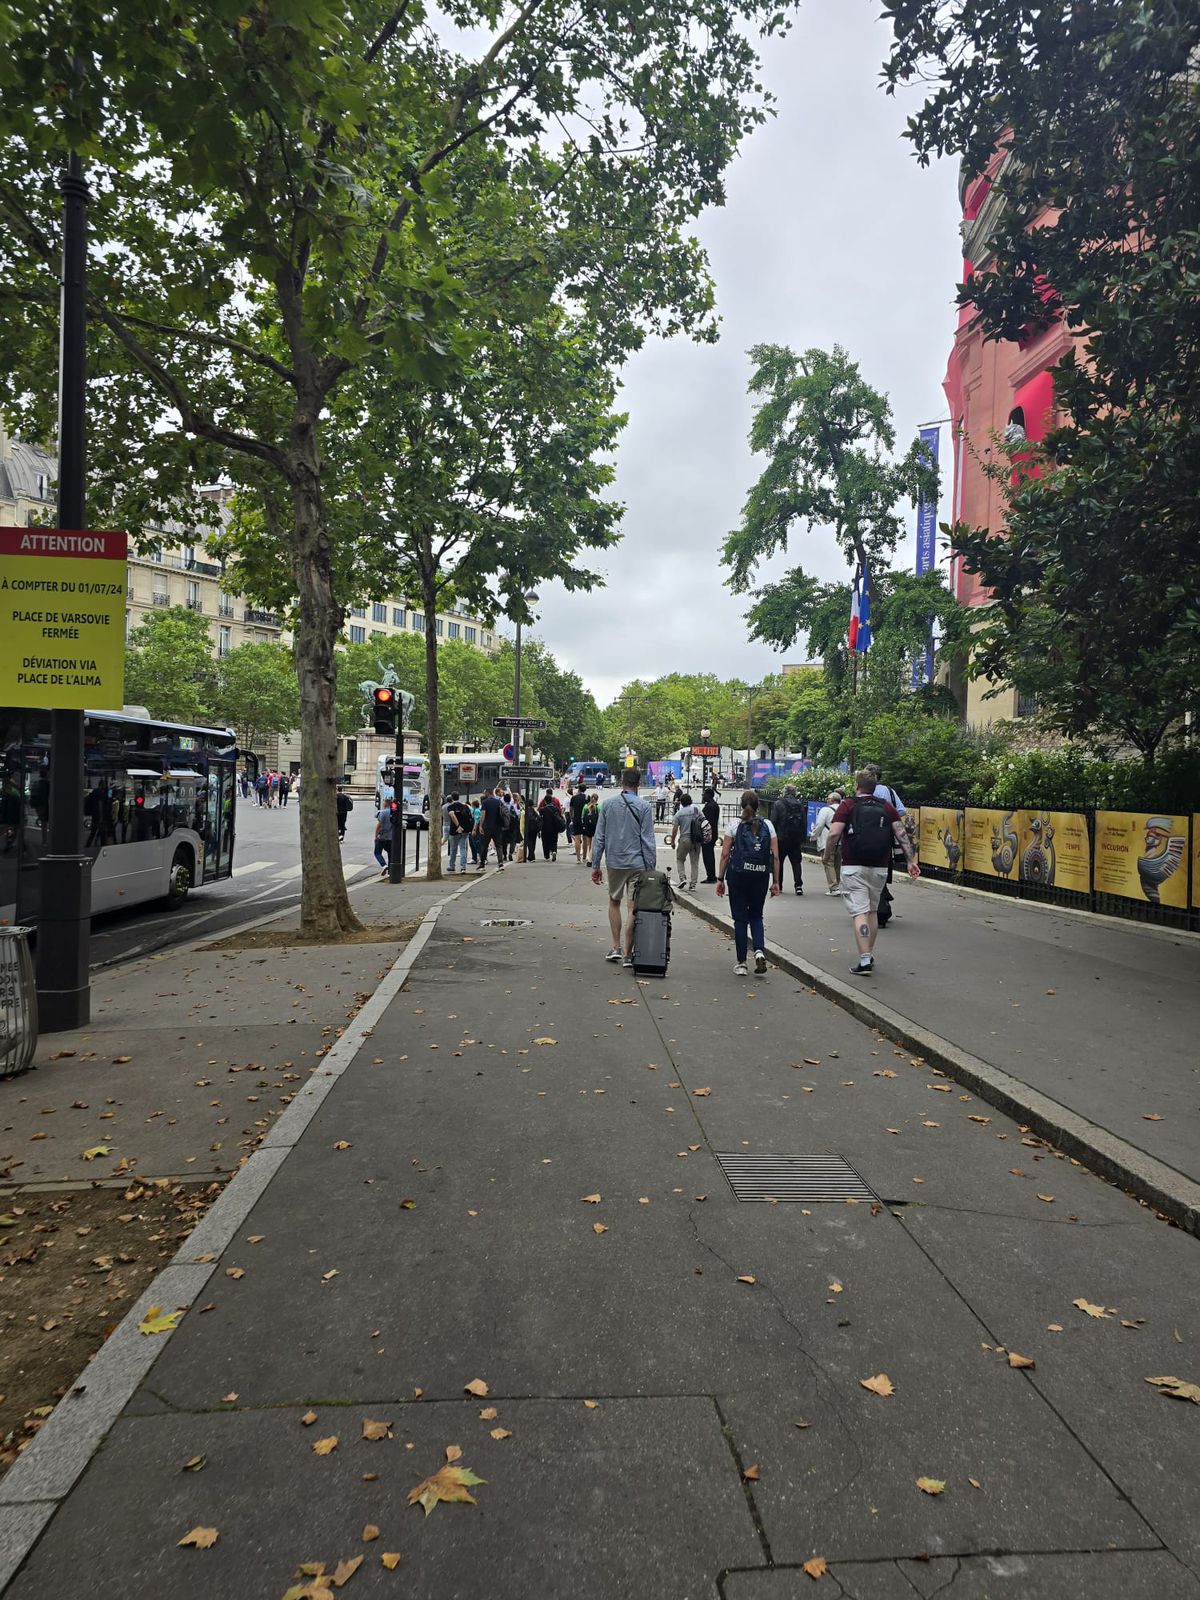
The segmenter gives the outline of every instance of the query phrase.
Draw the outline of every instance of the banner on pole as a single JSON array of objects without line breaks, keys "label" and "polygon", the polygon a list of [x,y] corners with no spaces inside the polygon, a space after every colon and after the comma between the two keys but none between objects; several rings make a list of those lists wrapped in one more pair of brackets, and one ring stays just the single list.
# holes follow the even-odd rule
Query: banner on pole
[{"label": "banner on pole", "polygon": [[75,709],[120,709],[124,703],[124,669],[127,539],[124,532],[5,527],[0,528],[0,699],[9,705]]},{"label": "banner on pole", "polygon": [[[917,538],[915,571],[918,576],[936,567],[936,535],[938,503],[936,495],[931,501],[922,496],[917,505]],[[912,681],[914,688],[933,681],[932,628],[930,639],[923,656],[913,662]],[[940,435],[940,425],[919,429],[919,441],[930,461],[936,467],[938,463]]]}]

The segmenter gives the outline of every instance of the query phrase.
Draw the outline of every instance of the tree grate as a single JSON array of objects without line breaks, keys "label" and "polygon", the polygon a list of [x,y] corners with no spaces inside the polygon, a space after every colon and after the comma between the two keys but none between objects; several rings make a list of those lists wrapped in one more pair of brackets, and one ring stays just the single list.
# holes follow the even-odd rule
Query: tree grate
[{"label": "tree grate", "polygon": [[532,926],[532,919],[514,918],[490,918],[481,920],[480,927],[515,927],[520,928]]},{"label": "tree grate", "polygon": [[848,1200],[875,1202],[878,1197],[855,1170],[841,1157],[832,1155],[792,1156],[754,1152],[717,1152],[716,1159],[738,1202],[820,1203],[844,1203]]}]

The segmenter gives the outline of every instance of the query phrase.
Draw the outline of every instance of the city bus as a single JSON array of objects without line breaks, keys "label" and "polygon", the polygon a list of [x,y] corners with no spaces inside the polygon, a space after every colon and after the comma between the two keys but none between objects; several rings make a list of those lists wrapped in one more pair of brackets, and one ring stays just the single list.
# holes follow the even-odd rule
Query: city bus
[{"label": "city bus", "polygon": [[[428,826],[429,794],[429,767],[427,758],[422,756],[406,756],[403,762],[402,792],[405,827],[420,828]],[[377,758],[376,811],[391,803],[394,796],[394,784],[395,756],[382,755]]]},{"label": "city bus", "polygon": [[[183,904],[192,888],[231,876],[233,866],[237,746],[232,730],[155,721],[139,706],[121,710],[84,712],[85,778],[81,801],[79,850],[92,858],[91,907],[93,914],[158,900],[171,909]],[[0,707],[0,925],[37,922],[40,911],[40,859],[48,850],[50,779],[54,755],[49,709]]]}]

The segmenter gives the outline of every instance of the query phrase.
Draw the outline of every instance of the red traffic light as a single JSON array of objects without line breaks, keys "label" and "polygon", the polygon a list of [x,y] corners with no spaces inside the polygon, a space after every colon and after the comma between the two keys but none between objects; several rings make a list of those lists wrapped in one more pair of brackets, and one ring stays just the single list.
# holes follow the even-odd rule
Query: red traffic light
[{"label": "red traffic light", "polygon": [[383,687],[377,687],[374,691],[374,699],[376,704],[385,705],[391,703],[393,699],[393,690]]}]

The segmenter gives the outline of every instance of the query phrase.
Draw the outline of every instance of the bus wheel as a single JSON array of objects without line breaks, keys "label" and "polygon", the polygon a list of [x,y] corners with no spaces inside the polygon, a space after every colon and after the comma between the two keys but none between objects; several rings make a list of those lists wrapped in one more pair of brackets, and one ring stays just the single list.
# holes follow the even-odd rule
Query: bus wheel
[{"label": "bus wheel", "polygon": [[184,903],[192,885],[192,870],[190,853],[180,848],[175,854],[171,866],[168,891],[165,902],[167,909],[176,909]]}]

